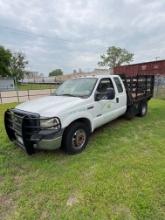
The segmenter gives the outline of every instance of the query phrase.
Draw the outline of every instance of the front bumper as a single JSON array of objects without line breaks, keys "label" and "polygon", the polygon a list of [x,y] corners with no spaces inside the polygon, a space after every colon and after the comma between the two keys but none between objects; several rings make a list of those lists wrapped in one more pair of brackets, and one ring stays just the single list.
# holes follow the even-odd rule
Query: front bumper
[{"label": "front bumper", "polygon": [[61,129],[61,131],[57,133],[54,131],[50,131],[52,132],[45,130],[43,130],[42,133],[43,134],[39,133],[37,135],[33,135],[30,140],[34,142],[34,147],[35,149],[52,150],[58,149],[61,145],[63,131]]},{"label": "front bumper", "polygon": [[[44,150],[54,150],[60,148],[62,140],[62,133],[59,134],[61,135],[55,135],[54,137],[50,138],[42,138],[38,140],[35,140],[35,142],[32,138],[31,140],[33,143],[33,150],[37,149]],[[14,143],[18,146],[24,149],[25,151],[26,149],[26,148],[21,137],[17,135],[16,140],[14,140]],[[28,152],[26,153],[31,154],[35,152],[30,153]]]},{"label": "front bumper", "polygon": [[14,142],[21,147],[26,150],[26,151],[29,155],[34,153],[36,148],[37,149],[52,150],[59,148],[61,146],[62,136],[63,132],[61,128],[60,119],[58,126],[55,128],[47,128],[41,129],[39,121],[40,121],[40,116],[37,114],[32,114],[28,112],[25,112],[20,110],[10,109],[5,112],[5,125],[6,131],[10,140]]}]

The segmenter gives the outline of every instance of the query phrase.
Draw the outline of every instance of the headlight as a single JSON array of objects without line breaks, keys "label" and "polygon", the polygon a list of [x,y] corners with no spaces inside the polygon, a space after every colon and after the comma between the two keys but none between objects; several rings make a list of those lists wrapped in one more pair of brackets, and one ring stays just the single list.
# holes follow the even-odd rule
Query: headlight
[{"label": "headlight", "polygon": [[40,121],[40,127],[46,129],[60,129],[60,122],[58,118],[46,118],[48,119],[41,118]]}]

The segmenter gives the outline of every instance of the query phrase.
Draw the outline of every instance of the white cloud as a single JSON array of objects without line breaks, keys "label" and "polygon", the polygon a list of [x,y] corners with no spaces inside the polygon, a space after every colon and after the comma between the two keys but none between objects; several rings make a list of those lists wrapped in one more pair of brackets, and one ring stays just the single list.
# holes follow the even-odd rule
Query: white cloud
[{"label": "white cloud", "polygon": [[30,68],[47,73],[53,68],[64,68],[65,72],[70,72],[76,68],[94,68],[97,64],[100,55],[105,51],[108,46],[115,45],[124,47],[136,54],[135,61],[144,61],[159,56],[163,59],[165,55],[165,47],[164,43],[165,33],[164,29],[165,19],[165,2],[161,1],[147,0],[149,1],[141,0],[90,0],[54,0],[47,2],[43,0],[30,0],[26,1],[18,0],[0,0],[0,43],[14,50],[21,50],[25,52],[30,62]]}]

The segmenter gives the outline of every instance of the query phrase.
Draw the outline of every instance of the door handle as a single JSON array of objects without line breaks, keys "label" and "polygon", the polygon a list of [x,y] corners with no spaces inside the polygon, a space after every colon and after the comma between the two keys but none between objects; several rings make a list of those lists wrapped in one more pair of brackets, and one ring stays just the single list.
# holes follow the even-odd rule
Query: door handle
[{"label": "door handle", "polygon": [[116,98],[116,103],[119,103],[119,97]]}]

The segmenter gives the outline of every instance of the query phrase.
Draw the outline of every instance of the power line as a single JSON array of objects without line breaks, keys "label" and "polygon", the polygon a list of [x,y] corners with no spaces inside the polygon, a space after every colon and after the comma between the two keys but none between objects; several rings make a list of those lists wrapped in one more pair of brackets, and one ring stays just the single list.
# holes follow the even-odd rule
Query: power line
[{"label": "power line", "polygon": [[[54,37],[46,35],[34,33],[30,32],[20,29],[7,26],[0,24],[0,28],[4,28],[3,29],[14,33],[21,34],[25,35],[27,37],[25,38],[33,39],[38,37],[43,38],[49,40],[48,43],[57,47],[62,48],[60,47],[68,48],[68,51],[76,51],[79,49],[72,44],[80,45],[78,46],[82,45],[82,39],[72,40],[63,39],[63,38],[56,36]],[[57,44],[59,43],[54,41],[56,40],[63,42],[63,45]],[[81,48],[82,51],[87,51],[90,49],[88,48]],[[84,42],[89,41],[89,37],[88,39],[84,39],[83,37]],[[91,45],[90,48],[92,47]],[[73,45],[70,45],[71,44]]]},{"label": "power line", "polygon": [[71,43],[75,43],[75,41],[67,40],[57,36],[53,37],[47,36],[48,35],[38,34],[34,33],[19,29],[3,25],[0,25],[0,29],[1,28],[8,30],[12,32],[23,34],[28,36],[35,37],[33,36],[38,37],[45,38],[54,40],[54,39],[65,42]]}]

